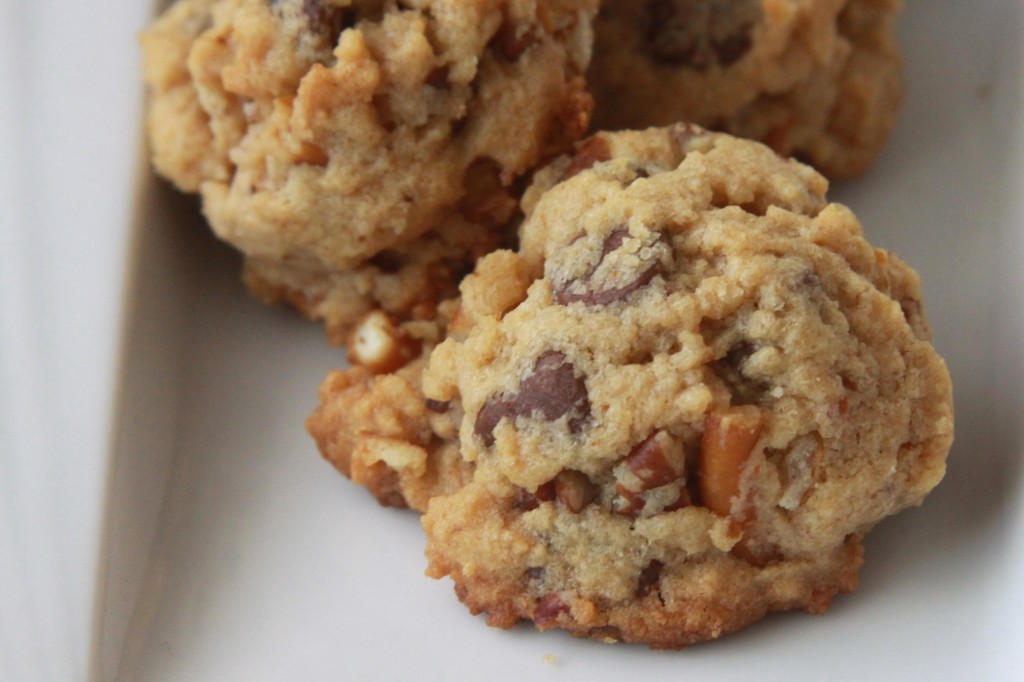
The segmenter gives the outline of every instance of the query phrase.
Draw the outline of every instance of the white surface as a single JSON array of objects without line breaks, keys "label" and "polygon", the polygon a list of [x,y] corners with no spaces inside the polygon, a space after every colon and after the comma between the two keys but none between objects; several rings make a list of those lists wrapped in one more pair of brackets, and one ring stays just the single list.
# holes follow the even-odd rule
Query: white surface
[{"label": "white surface", "polygon": [[0,1],[0,680],[82,680],[88,669],[95,575],[120,322],[123,270],[139,144],[136,30],[145,23],[150,9],[145,3],[39,0],[20,2]]},{"label": "white surface", "polygon": [[[905,21],[908,93],[903,119],[883,157],[863,180],[834,188],[832,196],[854,207],[874,244],[894,249],[921,272],[935,339],[954,373],[958,432],[946,479],[921,508],[886,521],[869,537],[862,586],[821,617],[781,614],[732,637],[678,654],[576,641],[562,634],[491,630],[457,603],[449,583],[423,578],[422,535],[414,515],[383,509],[323,463],[301,427],[324,371],[343,360],[315,327],[249,300],[237,282],[237,258],[207,235],[192,205],[137,171],[138,112],[137,53],[133,36],[149,8],[93,2],[0,3],[0,501],[0,680],[82,680],[88,671],[93,578],[99,568],[93,672],[96,679],[152,680],[527,679],[924,679],[1017,679],[1024,668],[1024,431],[1024,257],[1024,6],[1018,1],[909,0]],[[119,371],[118,316],[123,295],[128,299]],[[109,485],[104,538],[98,537],[103,486]]]}]

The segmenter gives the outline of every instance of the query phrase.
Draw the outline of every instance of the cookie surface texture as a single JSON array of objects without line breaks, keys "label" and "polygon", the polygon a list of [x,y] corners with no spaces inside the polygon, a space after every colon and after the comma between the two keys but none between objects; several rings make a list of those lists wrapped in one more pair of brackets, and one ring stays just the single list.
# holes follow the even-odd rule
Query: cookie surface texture
[{"label": "cookie surface texture", "polygon": [[[312,317],[324,317],[337,335],[344,336],[359,316],[379,305],[404,318],[420,303],[436,304],[482,253],[499,246],[503,228],[514,212],[513,183],[542,160],[565,150],[588,127],[590,104],[582,76],[590,57],[594,0],[179,0],[143,34],[144,76],[151,90],[149,125],[155,168],[183,190],[202,194],[204,212],[217,235],[240,249],[248,259],[246,279],[259,296],[269,300],[288,300]],[[416,286],[427,278],[432,284],[423,291]]]},{"label": "cookie surface texture", "polygon": [[602,129],[638,128],[688,121],[763,142],[785,156],[797,156],[833,179],[860,175],[880,152],[898,117],[902,94],[902,61],[896,37],[896,23],[902,4],[897,0],[605,0],[595,26],[596,44],[589,79],[596,100],[595,125]]},{"label": "cookie surface texture", "polygon": [[[732,632],[776,610],[824,611],[836,594],[855,589],[862,560],[861,537],[882,518],[919,503],[942,477],[953,431],[951,389],[946,366],[931,346],[916,274],[895,256],[867,244],[852,212],[825,199],[826,182],[818,173],[759,144],[683,125],[640,132],[599,134],[537,174],[526,196],[520,251],[484,259],[460,308],[469,323],[434,349],[419,382],[427,402],[440,408],[433,434],[458,431],[458,448],[473,474],[456,492],[431,498],[423,522],[428,538],[429,576],[453,578],[459,598],[474,612],[486,612],[490,624],[507,628],[522,619],[579,636],[678,648]],[[504,274],[490,282],[490,262],[507,272],[514,260],[533,280],[502,305],[479,293],[500,290]]]}]

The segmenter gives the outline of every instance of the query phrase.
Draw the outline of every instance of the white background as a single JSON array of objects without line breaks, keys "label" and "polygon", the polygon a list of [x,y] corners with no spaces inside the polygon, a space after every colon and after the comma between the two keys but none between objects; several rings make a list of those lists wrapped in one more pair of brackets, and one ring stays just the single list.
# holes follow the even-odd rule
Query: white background
[{"label": "white background", "polygon": [[520,679],[700,678],[707,679],[1015,679],[1024,666],[1024,498],[1021,494],[1024,396],[1024,4],[1016,1],[909,0],[903,26],[908,65],[905,113],[884,156],[863,180],[834,187],[832,196],[853,206],[873,243],[896,251],[920,271],[937,346],[951,364],[957,405],[957,436],[946,479],[922,507],[883,523],[869,538],[862,587],[822,617],[779,615],[734,637],[679,654],[574,641],[562,634],[491,630],[456,602],[449,583],[424,579],[423,538],[413,515],[382,509],[322,463],[301,427],[324,371],[342,361],[341,352],[326,347],[318,328],[250,301],[237,282],[237,257],[207,235],[194,206],[149,177],[142,157],[136,32],[151,16],[146,2],[0,1],[0,680],[18,680],[126,679],[157,680]]}]

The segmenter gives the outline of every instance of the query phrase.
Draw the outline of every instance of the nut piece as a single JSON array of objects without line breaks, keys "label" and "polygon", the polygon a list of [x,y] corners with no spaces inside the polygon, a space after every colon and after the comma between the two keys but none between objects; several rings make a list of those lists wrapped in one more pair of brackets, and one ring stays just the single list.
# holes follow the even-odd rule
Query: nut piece
[{"label": "nut piece", "polygon": [[698,470],[698,480],[702,503],[713,512],[724,517],[730,514],[732,500],[738,495],[742,470],[763,429],[763,413],[755,406],[745,405],[732,407],[722,411],[708,415],[702,439]]},{"label": "nut piece", "polygon": [[607,140],[599,135],[595,135],[582,143],[561,177],[561,181],[567,180],[601,162],[610,160],[611,152]]},{"label": "nut piece", "polygon": [[320,146],[310,142],[303,141],[300,146],[299,152],[295,157],[296,163],[324,167],[329,164],[329,157],[326,151]]},{"label": "nut piece", "polygon": [[684,473],[683,468],[685,464],[683,452],[667,433],[659,430],[635,447],[625,461],[628,468],[641,482],[644,491],[665,485],[681,477]]},{"label": "nut piece", "polygon": [[537,509],[542,503],[552,501],[556,495],[554,481],[549,481],[539,486],[535,492],[531,492],[524,489],[519,489],[518,507],[525,511],[531,511]]},{"label": "nut piece", "polygon": [[348,340],[347,347],[347,356],[350,363],[366,367],[376,373],[385,373],[392,372],[405,365],[421,353],[420,343],[408,336],[399,329],[388,315],[380,311],[374,311],[365,316],[357,325]]},{"label": "nut piece", "polygon": [[[622,461],[622,465],[616,469],[616,489],[619,499],[616,511],[621,514],[634,517],[644,510],[651,496],[647,492],[661,488],[663,493],[656,496],[663,506],[660,511],[673,511],[691,503],[687,489],[685,451],[682,445],[663,430],[658,430],[635,446]],[[662,487],[674,484],[674,496],[668,497],[670,493]]]},{"label": "nut piece", "polygon": [[544,628],[553,626],[557,620],[560,613],[570,613],[570,607],[561,599],[557,593],[552,592],[545,595],[539,601],[533,615],[533,619],[537,626]]},{"label": "nut piece", "polygon": [[556,495],[569,511],[575,514],[579,513],[598,496],[599,490],[584,473],[576,470],[567,469],[559,473],[554,480],[554,486]]}]

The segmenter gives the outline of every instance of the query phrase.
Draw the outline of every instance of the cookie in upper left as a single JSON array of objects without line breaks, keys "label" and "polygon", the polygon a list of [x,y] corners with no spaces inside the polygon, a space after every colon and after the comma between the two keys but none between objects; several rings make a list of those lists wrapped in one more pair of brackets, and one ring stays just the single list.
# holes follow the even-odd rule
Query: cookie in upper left
[{"label": "cookie in upper left", "polygon": [[331,338],[341,343],[359,318],[376,308],[402,319],[432,319],[439,301],[455,293],[458,281],[480,256],[507,240],[517,207],[516,182],[542,161],[566,150],[588,128],[591,104],[583,76],[589,62],[594,0],[178,0],[142,34],[144,77],[150,91],[148,124],[154,167],[183,191],[198,193],[214,233],[244,253],[244,278],[252,293],[269,302],[287,301],[309,317],[324,320]]}]

